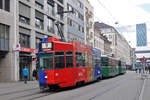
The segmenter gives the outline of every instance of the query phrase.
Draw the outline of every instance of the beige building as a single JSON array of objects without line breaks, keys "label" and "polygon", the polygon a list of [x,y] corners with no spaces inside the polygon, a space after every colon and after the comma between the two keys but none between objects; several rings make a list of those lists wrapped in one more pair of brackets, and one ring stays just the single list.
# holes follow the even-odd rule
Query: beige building
[{"label": "beige building", "polygon": [[112,54],[111,43],[106,36],[104,36],[104,55],[112,56]]},{"label": "beige building", "polygon": [[105,55],[112,56],[111,42],[109,41],[107,37],[102,34],[101,29],[102,28],[104,27],[98,22],[95,22],[94,25],[94,47],[100,50],[101,50],[102,54]]},{"label": "beige building", "polygon": [[85,27],[84,25],[85,31],[84,30],[85,35],[85,44],[87,44],[93,47],[94,45],[94,15],[93,14],[94,10],[92,6],[91,5],[88,0],[84,0],[84,9],[85,7],[84,12],[84,21],[85,25],[84,23]]},{"label": "beige building", "polygon": [[131,51],[131,47],[124,37],[120,34],[118,32],[115,28],[109,25],[102,23],[100,23],[96,22],[98,27],[99,27],[100,32],[108,38],[108,39],[111,43],[111,47],[112,51],[110,54],[112,54],[114,57],[123,61],[126,62],[127,65],[131,65],[132,64],[131,61],[131,57],[130,55]]},{"label": "beige building", "polygon": [[94,48],[96,48],[100,50],[102,55],[104,55],[104,40],[102,35],[99,29],[94,22]]}]

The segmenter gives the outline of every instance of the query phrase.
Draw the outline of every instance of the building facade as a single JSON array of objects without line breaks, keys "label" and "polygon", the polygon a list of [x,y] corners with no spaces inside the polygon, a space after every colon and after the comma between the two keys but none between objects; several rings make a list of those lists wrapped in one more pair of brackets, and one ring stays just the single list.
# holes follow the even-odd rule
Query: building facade
[{"label": "building facade", "polygon": [[93,47],[94,45],[94,15],[93,14],[94,10],[92,6],[91,5],[88,0],[85,0],[84,5],[84,21],[85,25],[84,23],[85,27],[84,25],[85,32],[84,30],[85,36],[85,44],[89,45]]},{"label": "building facade", "polygon": [[104,55],[108,55],[112,56],[112,55],[111,52],[112,54],[111,43],[106,36],[102,36],[104,37]]},{"label": "building facade", "polygon": [[138,47],[143,46],[147,46],[147,28],[145,23],[141,24],[136,24],[136,44]]},{"label": "building facade", "polygon": [[96,24],[98,28],[101,33],[102,34],[107,37],[107,38],[111,43],[111,49],[112,49],[110,54],[107,55],[111,55],[117,59],[119,59],[125,62],[126,62],[127,65],[131,65],[131,59],[130,57],[131,47],[123,36],[117,32],[117,30],[113,27],[109,25],[103,23],[95,22],[95,24]]},{"label": "building facade", "polygon": [[15,68],[13,60],[14,58],[15,60],[13,51],[12,47],[13,49],[13,43],[17,40],[15,39],[16,37],[16,24],[15,20],[16,18],[16,14],[15,10],[16,12],[15,0],[1,0],[0,3],[0,81],[12,80],[15,79],[15,72],[14,68]]},{"label": "building facade", "polygon": [[67,32],[65,32],[64,16],[57,13],[63,11],[65,3],[63,0],[0,0],[4,2],[0,4],[0,29],[5,29],[0,32],[4,34],[0,36],[0,54],[4,54],[0,56],[0,81],[15,81],[22,80],[23,78],[22,73],[22,69],[26,66],[28,67],[30,76],[29,77],[30,81],[32,76],[32,72],[36,67],[36,61],[33,60],[36,56],[38,45],[38,44],[42,39],[43,37],[54,36],[60,38],[58,32],[58,30],[55,24],[57,22],[59,23],[61,28],[63,31],[65,37],[67,36]]},{"label": "building facade", "polygon": [[102,55],[104,55],[104,42],[103,35],[102,35],[100,30],[97,24],[95,22],[94,24],[94,48],[96,48],[100,50]]},{"label": "building facade", "polygon": [[84,43],[84,0],[66,0],[65,6],[65,10],[68,11],[73,11],[73,13],[70,13],[66,14],[65,19],[67,25],[66,27],[67,37],[68,41],[75,40],[79,42]]}]

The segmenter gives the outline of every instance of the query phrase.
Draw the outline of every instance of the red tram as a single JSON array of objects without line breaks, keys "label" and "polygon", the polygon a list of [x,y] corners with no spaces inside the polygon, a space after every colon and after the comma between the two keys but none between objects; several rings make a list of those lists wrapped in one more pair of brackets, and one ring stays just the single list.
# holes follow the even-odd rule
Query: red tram
[{"label": "red tram", "polygon": [[92,54],[91,47],[74,41],[72,41],[72,43],[61,42],[59,39],[52,37],[48,37],[50,38],[45,38],[43,39],[41,44],[40,45],[38,56],[39,66],[39,83],[41,88],[49,86],[50,88],[59,86],[60,88],[65,87],[74,86],[78,84],[89,82],[94,80],[94,68],[92,65]]}]

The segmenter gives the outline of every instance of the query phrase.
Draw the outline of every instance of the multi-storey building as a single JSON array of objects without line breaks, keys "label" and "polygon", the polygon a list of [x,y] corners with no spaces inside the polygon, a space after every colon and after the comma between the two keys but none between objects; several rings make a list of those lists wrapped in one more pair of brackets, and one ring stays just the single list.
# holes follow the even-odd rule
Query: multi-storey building
[{"label": "multi-storey building", "polygon": [[100,49],[103,55],[113,56],[112,55],[111,42],[109,41],[107,37],[102,34],[101,29],[103,27],[99,22],[95,22],[94,25],[94,47]]},{"label": "multi-storey building", "polygon": [[[0,0],[0,56],[0,81],[16,81],[21,80],[23,79],[22,74],[22,70],[24,66],[27,66],[29,70],[30,78],[29,76],[30,80],[32,75],[32,70],[36,68],[36,62],[32,59],[37,56],[36,55],[35,53],[37,52],[36,48],[38,48],[38,44],[44,36],[54,36],[60,38],[58,34],[58,31],[55,25],[56,21],[60,23],[61,29],[64,29],[64,15],[60,14],[57,13],[63,11],[64,7],[64,0]],[[67,34],[65,34],[66,38]]]},{"label": "multi-storey building", "polygon": [[84,21],[85,25],[84,23],[85,27],[84,25],[85,32],[84,30],[85,36],[85,44],[92,46],[94,45],[94,18],[93,13],[94,9],[93,8],[89,2],[88,0],[85,0],[84,7],[85,8],[84,11]]},{"label": "multi-storey building", "polygon": [[67,28],[66,32],[67,30],[67,37],[68,41],[72,40],[76,40],[80,42],[84,43],[84,0],[66,0],[65,7],[66,10],[69,11],[73,11],[73,13],[70,13],[66,14],[65,19],[65,20],[67,23],[66,30]]},{"label": "multi-storey building", "polygon": [[103,37],[99,28],[99,26],[98,28],[96,23],[94,23],[94,48],[96,48],[100,50],[102,52],[100,53],[104,55],[104,42]]},{"label": "multi-storey building", "polygon": [[[10,80],[16,78],[12,75],[15,74],[14,69],[15,66],[12,64],[14,64],[13,60],[14,58],[14,54],[12,50],[13,46],[13,44],[16,40],[15,41],[16,35],[15,37],[16,29],[16,25],[15,18],[16,20],[15,6],[16,8],[14,1],[15,0],[0,0],[0,81]],[[12,65],[14,66],[11,66]]]},{"label": "multi-storey building", "polygon": [[147,28],[145,23],[143,24],[136,24],[136,42],[138,47],[143,46],[147,46]]},{"label": "multi-storey building", "polygon": [[110,54],[112,54],[115,58],[120,59],[125,62],[126,62],[127,65],[131,65],[130,53],[131,49],[130,45],[128,43],[124,37],[120,34],[119,34],[115,28],[109,25],[103,23],[95,22],[95,24],[96,24],[98,28],[101,33],[102,34],[106,36],[111,43],[111,47],[112,51]]},{"label": "multi-storey building", "polygon": [[104,55],[112,56],[112,54],[110,53],[112,53],[111,44],[111,43],[106,36],[103,36],[104,38],[103,37],[104,41]]}]

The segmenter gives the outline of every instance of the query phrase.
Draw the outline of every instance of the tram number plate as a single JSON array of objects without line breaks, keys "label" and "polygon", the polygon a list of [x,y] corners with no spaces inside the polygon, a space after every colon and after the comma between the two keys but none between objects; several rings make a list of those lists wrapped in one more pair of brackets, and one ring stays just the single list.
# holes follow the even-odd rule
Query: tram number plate
[{"label": "tram number plate", "polygon": [[42,49],[51,49],[52,47],[52,43],[42,43]]}]

